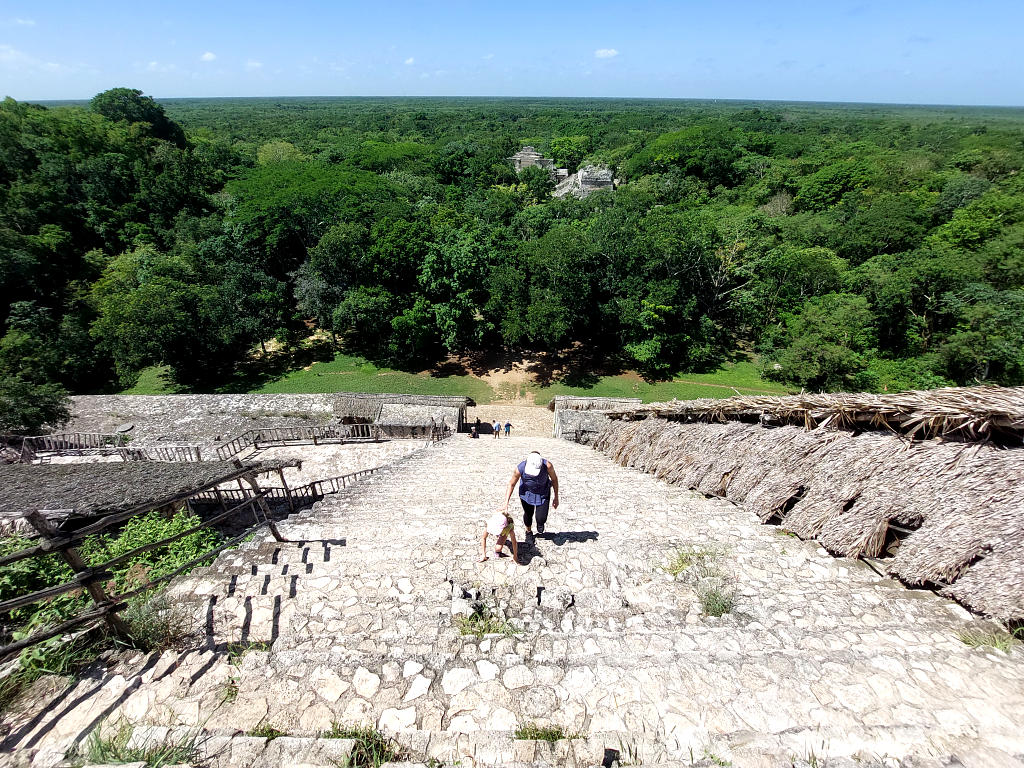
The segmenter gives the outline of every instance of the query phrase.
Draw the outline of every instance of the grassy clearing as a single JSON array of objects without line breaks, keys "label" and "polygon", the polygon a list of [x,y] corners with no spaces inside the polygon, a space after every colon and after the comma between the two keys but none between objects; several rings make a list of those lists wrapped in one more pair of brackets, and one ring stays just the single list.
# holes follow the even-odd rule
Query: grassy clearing
[{"label": "grassy clearing", "polygon": [[646,402],[657,402],[675,399],[722,398],[738,394],[753,395],[763,394],[774,395],[788,394],[789,390],[778,384],[761,379],[755,365],[750,362],[725,363],[717,372],[705,374],[679,374],[673,381],[649,383],[631,374],[602,377],[594,384],[586,386],[570,386],[559,382],[537,389],[535,400],[538,404],[547,404],[555,395],[570,395],[594,397],[637,397]]},{"label": "grassy clearing", "polygon": [[158,395],[175,394],[178,390],[176,386],[170,377],[170,369],[166,366],[152,366],[142,370],[135,385],[120,392],[119,394],[130,395]]},{"label": "grassy clearing", "polygon": [[132,725],[124,725],[114,734],[106,737],[102,736],[99,728],[93,731],[82,745],[73,749],[66,757],[75,766],[94,764],[145,763],[146,768],[162,768],[173,765],[188,764],[196,760],[197,752],[195,735],[180,742],[159,742],[128,745],[133,733]]},{"label": "grassy clearing", "polygon": [[545,741],[553,743],[560,740],[564,740],[584,738],[582,734],[568,732],[560,726],[541,726],[533,722],[521,724],[514,733],[514,739],[521,740]]},{"label": "grassy clearing", "polygon": [[253,391],[269,393],[300,393],[304,394],[346,392],[467,396],[472,398],[478,403],[490,403],[494,397],[494,390],[485,382],[470,375],[435,376],[430,374],[403,372],[377,366],[360,358],[339,354],[331,361],[314,363],[306,369],[292,371]]},{"label": "grassy clearing", "polygon": [[396,743],[378,730],[369,725],[344,726],[334,721],[331,730],[319,734],[320,738],[352,739],[356,742],[348,759],[343,765],[347,768],[377,768],[386,763],[403,761],[407,756]]},{"label": "grassy clearing", "polygon": [[965,644],[971,647],[992,647],[1009,654],[1020,642],[1012,634],[996,630],[965,630],[958,633],[958,638]]}]

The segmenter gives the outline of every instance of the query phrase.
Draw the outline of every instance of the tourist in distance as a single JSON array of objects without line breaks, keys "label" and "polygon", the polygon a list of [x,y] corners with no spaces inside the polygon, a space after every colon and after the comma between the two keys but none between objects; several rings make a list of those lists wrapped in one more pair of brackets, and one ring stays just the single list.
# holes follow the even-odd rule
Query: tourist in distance
[{"label": "tourist in distance", "polygon": [[494,434],[494,438],[497,439],[500,435],[501,430],[501,426],[499,421],[495,420],[492,425],[493,432]]},{"label": "tourist in distance", "polygon": [[538,534],[544,534],[550,504],[551,508],[557,509],[559,502],[559,491],[558,478],[552,463],[542,458],[536,451],[529,453],[526,459],[517,466],[508,485],[506,500],[502,511],[507,514],[509,502],[517,482],[519,483],[519,494],[524,513],[523,519],[527,537],[533,537],[532,527],[535,516]]},{"label": "tourist in distance", "polygon": [[496,536],[495,556],[504,557],[503,547],[507,540],[512,552],[513,562],[519,563],[516,537],[514,530],[514,519],[506,512],[498,511],[489,518],[486,524],[482,542],[482,556],[480,562],[488,561],[487,546],[488,535]]},{"label": "tourist in distance", "polygon": [[509,437],[512,426],[510,422],[506,421],[505,425],[504,426],[504,432],[506,437]]},{"label": "tourist in distance", "polygon": [[470,439],[477,439],[479,438],[479,434],[476,426],[473,426],[471,429]]}]

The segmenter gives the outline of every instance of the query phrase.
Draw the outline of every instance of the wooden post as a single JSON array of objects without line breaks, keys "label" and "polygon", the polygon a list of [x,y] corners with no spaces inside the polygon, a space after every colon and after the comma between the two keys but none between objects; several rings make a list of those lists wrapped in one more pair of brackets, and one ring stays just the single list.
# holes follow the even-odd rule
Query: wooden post
[{"label": "wooden post", "polygon": [[[45,538],[50,539],[57,537],[56,526],[38,510],[27,512],[24,516],[31,526]],[[88,566],[75,547],[68,547],[60,551],[60,555],[75,573],[87,570]],[[105,615],[105,619],[115,634],[125,640],[129,639],[131,634],[128,626],[113,610]],[[112,603],[99,582],[91,582],[85,587],[96,604],[103,606]]]},{"label": "wooden post", "polygon": [[295,513],[295,507],[293,498],[284,474],[283,468],[278,468],[278,473],[287,499],[290,512]]},{"label": "wooden post", "polygon": [[248,473],[243,476],[245,480],[251,487],[257,498],[256,499],[264,515],[270,530],[276,541],[283,542],[288,541],[280,533],[271,517],[272,513],[265,499],[259,495],[261,491],[254,473]]},{"label": "wooden post", "polygon": [[219,487],[215,487],[214,491],[219,502],[223,512],[227,512],[227,507],[223,497],[223,495]]}]

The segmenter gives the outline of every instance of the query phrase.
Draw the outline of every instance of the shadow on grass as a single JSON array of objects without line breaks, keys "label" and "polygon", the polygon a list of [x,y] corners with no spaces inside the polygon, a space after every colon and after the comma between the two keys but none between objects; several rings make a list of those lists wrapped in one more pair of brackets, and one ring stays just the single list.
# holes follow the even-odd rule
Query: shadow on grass
[{"label": "shadow on grass", "polygon": [[258,389],[273,380],[280,378],[294,370],[305,368],[317,362],[328,362],[334,359],[338,349],[334,343],[326,339],[309,339],[296,346],[253,356],[241,363],[232,376],[215,391],[222,393],[244,392]]}]

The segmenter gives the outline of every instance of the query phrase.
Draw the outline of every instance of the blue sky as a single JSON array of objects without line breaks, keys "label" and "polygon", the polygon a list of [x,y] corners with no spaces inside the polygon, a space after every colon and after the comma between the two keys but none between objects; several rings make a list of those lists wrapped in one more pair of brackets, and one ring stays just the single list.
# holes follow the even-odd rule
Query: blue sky
[{"label": "blue sky", "polygon": [[0,94],[23,100],[86,98],[113,86],[135,87],[154,97],[408,95],[441,96],[603,96],[802,100],[959,104],[1024,105],[1024,58],[1020,54],[1024,25],[1024,0],[839,0],[752,2],[631,1],[465,2],[236,2],[229,0],[163,2],[0,0]]}]

